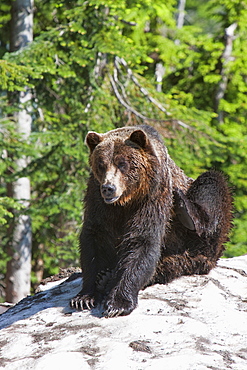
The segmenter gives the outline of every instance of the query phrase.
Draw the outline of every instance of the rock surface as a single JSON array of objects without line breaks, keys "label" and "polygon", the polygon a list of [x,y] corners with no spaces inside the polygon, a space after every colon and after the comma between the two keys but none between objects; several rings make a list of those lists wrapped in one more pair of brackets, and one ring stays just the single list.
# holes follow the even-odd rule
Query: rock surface
[{"label": "rock surface", "polygon": [[138,370],[147,369],[189,370],[220,369],[247,370],[247,255],[230,259],[221,259],[217,267],[208,276],[195,276],[183,277],[165,286],[157,285],[148,288],[140,293],[138,307],[130,316],[107,319],[101,317],[101,310],[95,309],[91,312],[76,312],[69,308],[69,300],[80,290],[81,280],[78,274],[73,275],[75,280],[65,279],[46,284],[45,290],[26,298],[0,316],[0,369],[24,369],[47,370],[51,369],[68,370],[73,367],[78,370],[97,369],[95,370],[128,369]]}]

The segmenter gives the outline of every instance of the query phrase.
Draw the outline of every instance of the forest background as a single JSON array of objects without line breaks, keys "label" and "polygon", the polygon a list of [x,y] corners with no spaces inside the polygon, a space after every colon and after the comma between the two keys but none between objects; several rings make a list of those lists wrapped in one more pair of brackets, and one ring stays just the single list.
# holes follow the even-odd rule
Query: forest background
[{"label": "forest background", "polygon": [[[155,126],[163,136],[171,156],[187,175],[195,178],[204,171],[211,168],[222,171],[228,178],[234,197],[234,225],[225,255],[231,257],[247,253],[247,13],[247,0],[165,0],[115,0],[63,1],[53,0],[17,1],[33,13],[33,40],[17,50],[11,49],[10,39],[15,29],[11,20],[14,1],[2,0],[0,6],[0,221],[0,264],[1,294],[5,298],[5,280],[11,260],[19,260],[13,245],[14,231],[21,215],[31,220],[32,258],[32,281],[33,287],[43,278],[58,272],[60,268],[79,265],[78,238],[82,215],[82,201],[89,171],[87,149],[83,141],[88,130],[102,132],[126,125],[146,123]],[[18,180],[24,178],[31,182],[30,199],[17,199],[14,195],[13,188]],[[26,136],[18,128],[18,118],[23,110],[31,119],[31,130]],[[25,100],[21,98],[23,92],[29,97]]]}]

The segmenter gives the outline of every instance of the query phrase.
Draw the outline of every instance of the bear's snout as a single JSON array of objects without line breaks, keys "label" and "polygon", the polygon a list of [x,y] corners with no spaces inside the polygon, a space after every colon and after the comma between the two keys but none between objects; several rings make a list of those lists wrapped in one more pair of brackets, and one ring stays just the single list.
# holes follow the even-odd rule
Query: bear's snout
[{"label": "bear's snout", "polygon": [[106,184],[102,184],[101,187],[101,194],[104,199],[106,203],[111,203],[115,201],[117,197],[116,196],[116,186],[113,184],[108,183]]}]

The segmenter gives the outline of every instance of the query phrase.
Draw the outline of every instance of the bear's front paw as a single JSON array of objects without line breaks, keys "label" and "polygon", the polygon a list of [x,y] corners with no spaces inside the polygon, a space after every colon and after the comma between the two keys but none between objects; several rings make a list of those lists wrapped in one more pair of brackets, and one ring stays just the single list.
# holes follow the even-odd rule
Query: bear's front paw
[{"label": "bear's front paw", "polygon": [[118,294],[112,294],[108,299],[105,304],[105,308],[104,315],[107,319],[108,318],[127,315],[129,314],[136,308],[137,304],[137,299],[138,298],[134,299],[131,297],[128,299],[124,298],[122,295]]},{"label": "bear's front paw", "polygon": [[76,309],[77,310],[92,309],[95,305],[95,300],[93,296],[89,294],[85,294],[79,293],[77,296],[71,299],[70,304],[71,307]]}]

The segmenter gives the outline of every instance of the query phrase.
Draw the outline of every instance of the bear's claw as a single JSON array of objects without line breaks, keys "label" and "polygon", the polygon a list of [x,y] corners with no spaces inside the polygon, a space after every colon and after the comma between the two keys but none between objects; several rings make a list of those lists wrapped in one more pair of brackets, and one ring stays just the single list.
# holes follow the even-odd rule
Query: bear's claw
[{"label": "bear's claw", "polygon": [[119,294],[118,295],[116,290],[112,292],[112,293],[108,298],[108,299],[105,303],[105,308],[104,315],[106,318],[110,318],[114,317],[123,316],[130,314],[135,308],[137,304],[137,296],[135,300],[133,297],[128,300],[123,297]]},{"label": "bear's claw", "polygon": [[124,308],[119,309],[109,308],[102,314],[107,318],[110,318],[117,317],[123,314],[124,310]]},{"label": "bear's claw", "polygon": [[70,300],[70,305],[71,307],[76,309],[77,310],[82,310],[86,309],[90,310],[95,307],[95,302],[94,298],[88,295],[79,295]]}]

